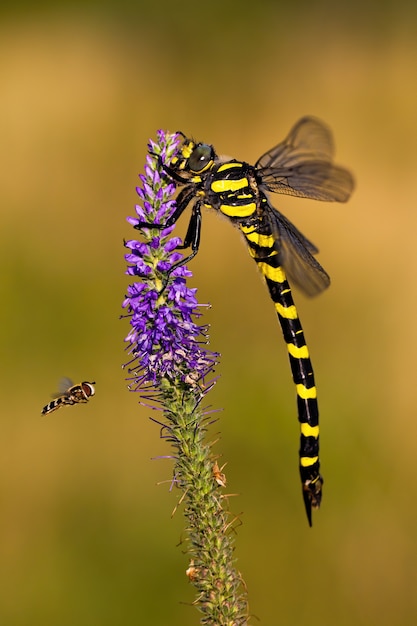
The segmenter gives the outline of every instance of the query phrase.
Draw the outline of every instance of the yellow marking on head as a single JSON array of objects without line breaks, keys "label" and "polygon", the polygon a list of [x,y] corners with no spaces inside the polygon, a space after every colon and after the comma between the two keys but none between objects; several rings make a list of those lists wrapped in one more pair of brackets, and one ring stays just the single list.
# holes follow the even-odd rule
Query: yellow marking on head
[{"label": "yellow marking on head", "polygon": [[303,467],[308,467],[314,465],[319,459],[319,457],[317,456],[315,457],[301,457],[300,460],[300,465]]},{"label": "yellow marking on head", "polygon": [[258,262],[257,264],[260,270],[264,276],[274,282],[282,283],[286,280],[286,276],[284,271],[282,267],[280,266],[276,268],[272,267],[267,263],[263,262]]},{"label": "yellow marking on head", "polygon": [[289,354],[295,358],[302,358],[306,359],[309,358],[309,352],[307,346],[308,345],[301,346],[303,347],[298,347],[291,343],[287,343],[287,347]]},{"label": "yellow marking on head", "polygon": [[182,156],[187,159],[190,157],[195,147],[195,146],[194,142],[190,142],[182,146],[181,151]]},{"label": "yellow marking on head", "polygon": [[211,190],[215,193],[234,192],[245,188],[249,186],[248,179],[244,177],[238,180],[220,180],[214,181],[211,185]]},{"label": "yellow marking on head", "polygon": [[229,217],[235,217],[237,218],[248,217],[252,215],[256,209],[256,203],[249,203],[249,204],[241,206],[220,205],[220,211],[225,215]]},{"label": "yellow marking on head", "polygon": [[279,303],[275,303],[275,308],[278,314],[287,319],[298,319],[298,316],[297,311],[295,305],[290,305],[292,306],[286,307],[283,306]]},{"label": "yellow marking on head", "polygon": [[310,399],[315,399],[317,396],[316,386],[310,388],[308,388],[301,384],[297,384],[296,389],[297,393],[300,398],[305,400]]},{"label": "yellow marking on head", "polygon": [[313,437],[317,439],[319,436],[319,427],[318,425],[313,427],[306,423],[302,423],[301,426],[301,433],[306,437]]},{"label": "yellow marking on head", "polygon": [[243,164],[238,162],[227,162],[229,163],[224,163],[219,166],[218,171],[219,172],[234,168],[242,168],[243,166]]}]

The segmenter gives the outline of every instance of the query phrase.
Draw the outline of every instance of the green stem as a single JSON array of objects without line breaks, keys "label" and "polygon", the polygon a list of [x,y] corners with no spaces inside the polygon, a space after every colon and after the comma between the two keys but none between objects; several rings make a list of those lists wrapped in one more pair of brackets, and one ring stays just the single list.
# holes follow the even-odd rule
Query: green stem
[{"label": "green stem", "polygon": [[171,440],[176,451],[176,460],[174,471],[176,485],[183,491],[179,502],[184,503],[184,514],[188,522],[187,533],[188,552],[190,556],[190,565],[187,572],[190,581],[195,587],[198,593],[194,603],[204,615],[200,624],[222,626],[240,626],[248,623],[248,610],[246,590],[241,575],[233,566],[234,538],[233,529],[236,518],[231,520],[228,508],[228,498],[220,492],[225,483],[225,478],[219,469],[210,444],[205,441],[207,431],[206,424],[207,419],[200,407],[202,393],[198,385],[190,386],[183,383],[175,385],[165,378],[162,388],[162,402]]}]

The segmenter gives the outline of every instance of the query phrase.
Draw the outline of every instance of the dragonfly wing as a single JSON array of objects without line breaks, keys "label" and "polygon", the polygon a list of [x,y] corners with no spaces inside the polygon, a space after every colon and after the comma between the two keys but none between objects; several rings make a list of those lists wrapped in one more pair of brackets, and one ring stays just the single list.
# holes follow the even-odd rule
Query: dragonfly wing
[{"label": "dragonfly wing", "polygon": [[325,201],[347,201],[351,194],[354,186],[353,178],[349,171],[332,163],[334,150],[331,132],[323,123],[314,118],[308,117],[301,119],[293,128],[285,140],[260,157],[255,166],[265,188],[273,192]]},{"label": "dragonfly wing", "polygon": [[297,244],[305,248],[313,255],[319,252],[318,248],[298,230],[294,224],[278,211],[269,203],[269,208],[271,212],[271,217],[274,224],[273,229],[273,233],[278,231],[279,237],[287,237],[291,232],[291,237],[297,240]]},{"label": "dragonfly wing", "polygon": [[291,222],[270,205],[269,210],[269,218],[272,232],[275,234],[280,261],[288,277],[290,283],[296,285],[307,295],[311,297],[317,295],[326,289],[330,283],[330,277],[314,257],[313,255],[318,252],[317,248],[307,239],[300,232]]},{"label": "dragonfly wing", "polygon": [[278,193],[323,201],[347,202],[353,190],[354,184],[352,176],[348,170],[325,162],[314,161],[300,163],[290,168],[285,167],[261,170],[262,184],[267,190]]},{"label": "dragonfly wing", "polygon": [[317,160],[330,162],[333,160],[334,150],[332,135],[331,131],[324,123],[317,119],[312,117],[303,117],[293,126],[288,135],[284,140],[260,157],[255,165],[256,169],[272,168],[285,165],[289,167],[296,162],[303,160]]}]

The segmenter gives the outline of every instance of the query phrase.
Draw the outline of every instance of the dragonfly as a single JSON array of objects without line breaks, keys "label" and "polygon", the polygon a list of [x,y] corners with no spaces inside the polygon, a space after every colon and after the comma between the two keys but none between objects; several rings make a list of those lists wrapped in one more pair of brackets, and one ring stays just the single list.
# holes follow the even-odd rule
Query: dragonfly
[{"label": "dragonfly", "polygon": [[316,296],[329,286],[331,279],[315,257],[319,249],[307,238],[280,212],[271,203],[270,192],[328,202],[347,202],[354,188],[354,179],[348,170],[334,163],[334,148],[331,130],[324,123],[313,117],[303,117],[292,128],[286,138],[261,156],[254,165],[241,161],[218,156],[212,145],[195,141],[182,133],[178,133],[182,138],[178,151],[168,164],[161,163],[162,169],[181,189],[177,197],[174,211],[164,224],[140,222],[134,227],[163,229],[176,223],[187,207],[191,207],[191,215],[184,240],[178,248],[190,249],[190,253],[172,266],[165,277],[166,281],[175,268],[189,262],[199,251],[202,221],[202,209],[212,209],[224,215],[239,229],[246,241],[250,255],[254,260],[264,278],[279,321],[287,348],[291,370],[296,392],[298,419],[300,426],[299,469],[304,503],[309,525],[312,526],[312,510],[321,506],[323,479],[320,473],[319,444],[319,413],[315,379],[309,351],[290,285],[295,285],[308,296]]}]

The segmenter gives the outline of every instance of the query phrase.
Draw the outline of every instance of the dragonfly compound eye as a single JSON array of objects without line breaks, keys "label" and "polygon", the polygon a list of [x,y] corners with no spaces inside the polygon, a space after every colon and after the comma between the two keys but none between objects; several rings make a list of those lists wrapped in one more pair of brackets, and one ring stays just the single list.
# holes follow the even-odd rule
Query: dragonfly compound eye
[{"label": "dragonfly compound eye", "polygon": [[214,153],[213,149],[210,145],[199,143],[193,151],[189,159],[188,164],[189,169],[193,172],[198,173],[202,172],[209,167],[212,162],[214,157]]}]

